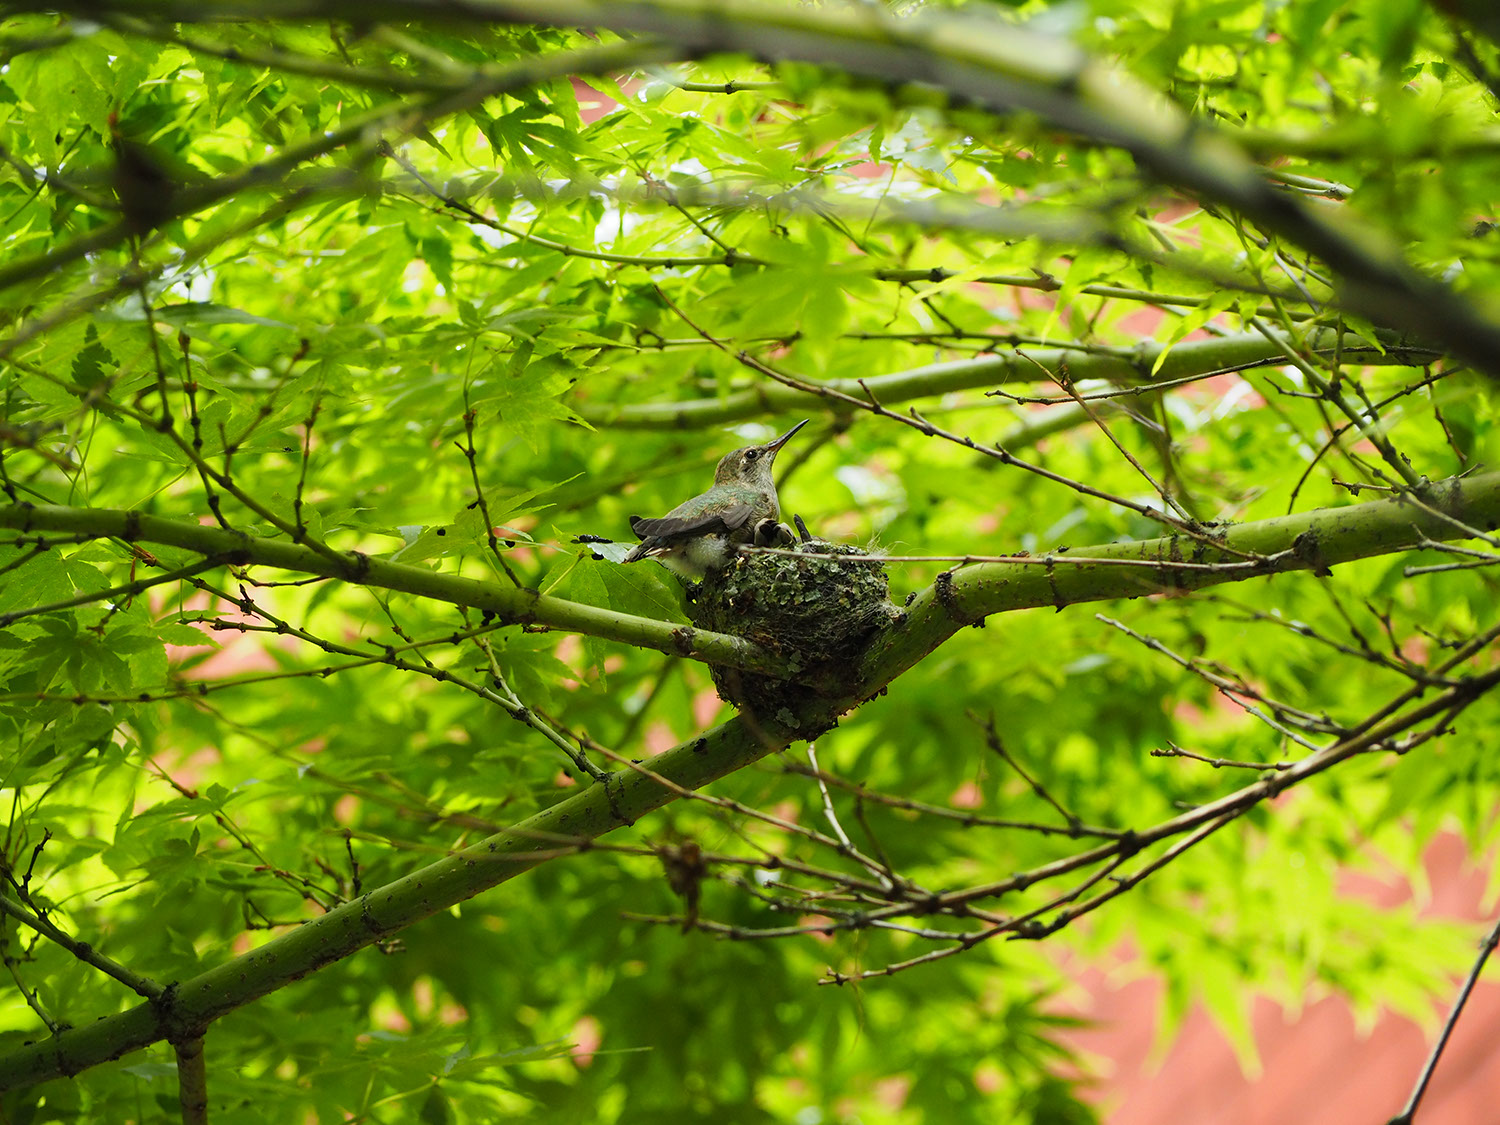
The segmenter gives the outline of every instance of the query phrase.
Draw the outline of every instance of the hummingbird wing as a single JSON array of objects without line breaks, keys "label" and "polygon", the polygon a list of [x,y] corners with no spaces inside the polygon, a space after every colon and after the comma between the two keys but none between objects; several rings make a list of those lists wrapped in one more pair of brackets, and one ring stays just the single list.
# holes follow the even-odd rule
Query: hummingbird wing
[{"label": "hummingbird wing", "polygon": [[753,511],[749,503],[738,503],[721,511],[693,516],[676,516],[670,515],[658,518],[644,518],[632,515],[629,520],[633,533],[643,540],[652,538],[666,540],[698,535],[720,534],[737,530],[745,524]]},{"label": "hummingbird wing", "polygon": [[744,526],[753,512],[751,504],[740,502],[716,512],[693,515],[678,515],[674,513],[658,518],[644,518],[633,515],[629,517],[632,530],[642,541],[621,561],[628,563],[655,555],[668,553],[679,544],[697,537],[726,535]]}]

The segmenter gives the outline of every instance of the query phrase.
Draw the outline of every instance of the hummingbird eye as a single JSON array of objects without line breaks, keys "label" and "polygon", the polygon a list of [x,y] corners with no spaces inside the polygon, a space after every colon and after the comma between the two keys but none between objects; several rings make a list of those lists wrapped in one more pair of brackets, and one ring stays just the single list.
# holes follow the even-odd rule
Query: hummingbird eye
[{"label": "hummingbird eye", "polygon": [[744,459],[747,463],[752,462],[757,459],[759,455],[759,451],[755,449],[750,449],[745,452]]}]

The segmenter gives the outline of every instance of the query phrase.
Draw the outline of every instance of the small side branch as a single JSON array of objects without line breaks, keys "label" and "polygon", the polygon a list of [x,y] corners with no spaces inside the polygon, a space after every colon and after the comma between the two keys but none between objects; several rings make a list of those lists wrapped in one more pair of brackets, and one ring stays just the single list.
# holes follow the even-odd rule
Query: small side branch
[{"label": "small side branch", "polygon": [[72,938],[51,922],[6,895],[0,894],[0,912],[13,918],[65,949],[80,961],[90,965],[123,984],[142,997],[156,1000],[164,994],[164,988],[100,953],[88,944]]},{"label": "small side branch", "polygon": [[1459,993],[1403,1110],[1389,1121],[1387,1125],[1411,1125],[1417,1110],[1450,1037],[1487,961],[1500,944],[1500,920],[1496,921],[1482,942],[1479,955],[1461,986]]}]

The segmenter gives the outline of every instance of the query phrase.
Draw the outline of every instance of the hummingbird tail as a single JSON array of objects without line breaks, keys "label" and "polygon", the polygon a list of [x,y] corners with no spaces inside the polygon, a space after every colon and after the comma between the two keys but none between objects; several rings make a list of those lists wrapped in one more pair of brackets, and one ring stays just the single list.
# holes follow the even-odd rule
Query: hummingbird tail
[{"label": "hummingbird tail", "polygon": [[658,540],[648,539],[633,547],[631,551],[622,559],[622,563],[629,563],[636,562],[649,557],[661,551],[664,545]]}]

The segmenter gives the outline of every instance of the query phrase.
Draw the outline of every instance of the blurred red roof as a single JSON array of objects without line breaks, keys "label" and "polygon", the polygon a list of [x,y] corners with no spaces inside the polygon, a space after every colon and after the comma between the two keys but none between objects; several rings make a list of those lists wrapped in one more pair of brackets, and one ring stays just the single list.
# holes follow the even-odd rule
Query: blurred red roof
[{"label": "blurred red roof", "polygon": [[[1314,1121],[1321,1125],[1381,1125],[1402,1109],[1458,989],[1458,980],[1425,1030],[1404,1017],[1385,1013],[1367,1034],[1361,1034],[1347,1005],[1339,998],[1318,999],[1290,1020],[1271,1000],[1256,1000],[1252,1022],[1263,1069],[1258,1076],[1245,1076],[1228,1041],[1202,1010],[1189,1014],[1163,1059],[1153,1059],[1163,989],[1159,980],[1139,977],[1117,985],[1106,970],[1091,968],[1080,971],[1078,981],[1089,997],[1077,1013],[1094,1022],[1067,1035],[1068,1042],[1086,1056],[1094,1101],[1107,1125],[1161,1125],[1168,1122],[1198,1125],[1275,1125]],[[1497,1125],[1500,1114],[1500,958],[1490,960],[1463,1013],[1415,1117],[1416,1125]],[[1424,914],[1474,921],[1475,951],[1494,919],[1482,910],[1486,872],[1472,863],[1461,840],[1452,835],[1437,838],[1425,856],[1430,891]],[[1412,898],[1411,888],[1353,876],[1347,882],[1350,892],[1390,907]]]}]

